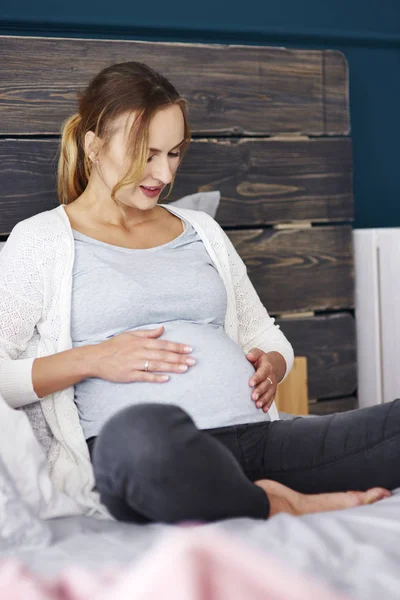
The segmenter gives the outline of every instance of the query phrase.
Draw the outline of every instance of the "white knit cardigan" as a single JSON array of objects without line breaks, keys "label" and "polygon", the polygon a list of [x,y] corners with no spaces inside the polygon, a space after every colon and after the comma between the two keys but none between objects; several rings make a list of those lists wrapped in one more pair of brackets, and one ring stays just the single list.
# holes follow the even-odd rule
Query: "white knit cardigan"
[{"label": "white knit cardigan", "polygon": [[[11,233],[0,255],[0,392],[8,404],[15,408],[39,401],[32,384],[32,365],[35,358],[46,356],[72,348],[70,329],[72,274],[74,259],[74,240],[69,220],[63,206],[38,214],[17,224]],[[227,334],[247,352],[253,347],[281,353],[287,362],[286,376],[293,364],[293,351],[291,345],[262,304],[247,274],[245,266],[228,237],[216,221],[206,213],[162,205],[173,213],[192,224],[199,234],[226,287],[227,293],[227,309],[224,327]],[[97,492],[93,492],[94,476],[74,399],[73,386],[41,399],[42,411],[54,437],[47,457],[50,476],[56,488],[74,499],[82,513],[103,518],[110,518],[108,512],[100,502]],[[269,410],[271,420],[280,419],[274,403]]]}]

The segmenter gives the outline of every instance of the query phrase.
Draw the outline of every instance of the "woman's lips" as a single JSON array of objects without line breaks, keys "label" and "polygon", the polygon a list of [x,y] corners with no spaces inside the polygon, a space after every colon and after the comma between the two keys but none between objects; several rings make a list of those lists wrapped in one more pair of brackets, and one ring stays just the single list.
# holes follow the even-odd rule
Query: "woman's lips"
[{"label": "woman's lips", "polygon": [[149,188],[145,186],[140,186],[141,189],[144,194],[145,195],[152,198],[158,196],[160,193],[162,189],[163,188],[159,187],[154,189]]}]

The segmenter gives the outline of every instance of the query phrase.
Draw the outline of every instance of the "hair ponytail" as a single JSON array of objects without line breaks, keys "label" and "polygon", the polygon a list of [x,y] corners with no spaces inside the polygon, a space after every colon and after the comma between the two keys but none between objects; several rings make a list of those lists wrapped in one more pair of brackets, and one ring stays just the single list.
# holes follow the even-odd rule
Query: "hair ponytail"
[{"label": "hair ponytail", "polygon": [[82,194],[87,185],[90,172],[90,167],[87,160],[82,143],[81,124],[82,119],[78,112],[64,122],[62,130],[61,146],[58,167],[58,196],[60,204],[69,204]]}]

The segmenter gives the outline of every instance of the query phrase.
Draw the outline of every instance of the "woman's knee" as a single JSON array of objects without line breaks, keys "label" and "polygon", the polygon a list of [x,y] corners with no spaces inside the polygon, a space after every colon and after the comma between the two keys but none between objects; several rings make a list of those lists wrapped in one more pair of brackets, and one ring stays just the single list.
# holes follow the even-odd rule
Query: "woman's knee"
[{"label": "woman's knee", "polygon": [[145,473],[147,475],[158,468],[165,468],[183,448],[186,442],[196,429],[192,420],[187,413],[177,406],[146,403],[125,408],[119,411],[104,424],[97,438],[93,453],[93,465],[96,472],[120,472],[126,470]]},{"label": "woman's knee", "polygon": [[394,399],[394,400],[361,410],[365,414],[369,432],[373,432],[382,440],[390,438],[395,436],[399,436],[400,432],[400,399]]}]

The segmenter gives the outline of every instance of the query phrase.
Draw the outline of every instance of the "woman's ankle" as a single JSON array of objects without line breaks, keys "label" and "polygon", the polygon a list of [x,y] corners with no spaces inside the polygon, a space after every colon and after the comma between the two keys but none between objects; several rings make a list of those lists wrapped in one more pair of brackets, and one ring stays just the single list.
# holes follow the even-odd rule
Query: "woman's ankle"
[{"label": "woman's ankle", "polygon": [[261,480],[254,482],[257,486],[261,487],[267,496],[270,505],[269,516],[270,517],[280,513],[286,513],[294,515],[298,515],[301,514],[298,508],[298,502],[301,495],[293,490],[275,482],[267,480]]}]

